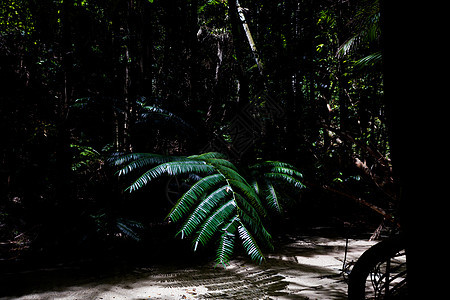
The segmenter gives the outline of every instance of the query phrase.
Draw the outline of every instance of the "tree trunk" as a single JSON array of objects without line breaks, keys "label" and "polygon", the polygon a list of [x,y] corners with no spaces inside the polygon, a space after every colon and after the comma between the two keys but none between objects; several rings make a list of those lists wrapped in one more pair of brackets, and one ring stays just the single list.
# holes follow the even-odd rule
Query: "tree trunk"
[{"label": "tree trunk", "polygon": [[235,50],[235,54],[238,62],[237,77],[239,82],[237,87],[238,93],[238,109],[243,107],[249,103],[249,80],[248,76],[244,62],[245,54],[245,49],[243,48],[242,41],[244,34],[242,34],[242,30],[240,24],[240,19],[238,15],[237,5],[236,1],[228,1],[229,9],[229,14],[231,21],[231,25],[233,41],[234,46]]},{"label": "tree trunk", "polygon": [[72,159],[70,147],[70,137],[68,123],[69,106],[72,101],[72,83],[73,61],[73,54],[71,32],[71,22],[70,18],[73,5],[73,0],[63,0],[61,25],[62,27],[62,44],[61,51],[63,71],[63,88],[57,108],[57,133],[56,156],[56,192],[56,202],[64,206],[70,202],[71,188],[71,161]]},{"label": "tree trunk", "polygon": [[253,55],[254,59],[259,71],[260,75],[263,76],[263,67],[254,41],[249,27],[244,14],[244,10],[240,5],[238,0],[236,0],[236,6],[239,17],[240,20],[248,42]]},{"label": "tree trunk", "polygon": [[[444,236],[446,225],[447,211],[443,206],[448,204],[441,197],[447,194],[448,181],[446,176],[437,175],[440,170],[447,170],[448,163],[445,158],[447,154],[446,139],[442,137],[447,126],[447,110],[434,101],[447,93],[447,86],[444,79],[427,58],[444,56],[446,50],[429,46],[436,39],[436,28],[443,28],[445,20],[431,18],[434,10],[440,8],[435,6],[427,11],[427,6],[408,6],[406,2],[381,1],[382,39],[384,46],[384,54],[383,58],[385,99],[388,115],[393,168],[400,196],[400,221],[406,237],[406,249],[408,294],[417,298],[430,299],[438,299],[447,293],[443,278],[438,272],[445,267],[437,256],[439,252],[436,238]],[[405,53],[411,53],[411,49],[420,54],[420,58],[415,59],[413,64],[410,59],[405,59]],[[417,15],[424,16],[427,22],[415,20]],[[419,44],[417,32],[435,33],[422,35]]]}]

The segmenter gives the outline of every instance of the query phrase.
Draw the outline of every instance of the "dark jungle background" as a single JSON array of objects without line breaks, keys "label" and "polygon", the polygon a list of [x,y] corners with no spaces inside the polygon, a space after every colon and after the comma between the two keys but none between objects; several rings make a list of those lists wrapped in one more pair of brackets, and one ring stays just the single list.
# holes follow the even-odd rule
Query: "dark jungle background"
[{"label": "dark jungle background", "polygon": [[[211,151],[224,152],[236,165],[248,165],[261,160],[279,160],[294,165],[302,174],[306,189],[269,224],[273,236],[321,225],[340,232],[372,232],[375,238],[399,230],[399,207],[398,186],[393,173],[388,111],[384,93],[382,17],[378,0],[339,1],[321,0],[252,1],[198,0],[7,0],[0,3],[0,127],[0,256],[3,265],[32,261],[60,262],[98,257],[159,259],[163,254],[175,260],[192,252],[190,244],[175,238],[176,228],[165,219],[173,204],[168,196],[178,186],[172,177],[134,193],[124,191],[130,182],[115,175],[116,169],[107,161],[114,153],[147,152],[168,155],[191,155]],[[200,256],[214,255],[214,250],[206,249]]]}]

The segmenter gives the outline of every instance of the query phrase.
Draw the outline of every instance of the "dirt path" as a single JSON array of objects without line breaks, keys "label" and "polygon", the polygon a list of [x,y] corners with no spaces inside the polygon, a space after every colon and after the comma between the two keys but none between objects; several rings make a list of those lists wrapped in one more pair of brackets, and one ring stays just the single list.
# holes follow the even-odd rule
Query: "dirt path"
[{"label": "dirt path", "polygon": [[[341,239],[314,237],[297,237],[279,249],[281,253],[269,255],[266,263],[260,266],[256,266],[243,259],[235,259],[227,269],[217,268],[210,264],[181,269],[162,267],[136,269],[132,272],[99,279],[89,278],[87,282],[81,282],[63,287],[54,286],[42,291],[33,291],[26,295],[15,297],[4,297],[0,299],[40,300],[61,299],[74,300],[95,299],[122,300],[165,299],[169,300],[190,299],[325,299],[346,299],[347,286],[342,275],[342,269],[346,243],[345,239]],[[364,240],[349,239],[348,244],[347,262],[355,261],[360,254],[375,243]]]}]

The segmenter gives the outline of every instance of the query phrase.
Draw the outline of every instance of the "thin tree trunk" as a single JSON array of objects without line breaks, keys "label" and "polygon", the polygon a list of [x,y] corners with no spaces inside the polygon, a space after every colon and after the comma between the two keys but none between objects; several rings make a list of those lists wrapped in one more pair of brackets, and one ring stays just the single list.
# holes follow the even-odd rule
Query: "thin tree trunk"
[{"label": "thin tree trunk", "polygon": [[71,179],[71,163],[70,138],[68,124],[68,120],[69,106],[72,100],[72,87],[73,57],[71,31],[70,25],[71,23],[70,18],[73,5],[72,0],[64,0],[62,10],[63,10],[61,22],[62,30],[62,44],[61,53],[64,76],[63,88],[57,110],[57,118],[58,122],[57,131],[56,160],[57,165],[56,168],[57,175],[55,190],[58,203],[64,206],[70,198],[71,191],[70,177]]},{"label": "thin tree trunk", "polygon": [[244,14],[244,10],[240,5],[238,0],[236,0],[236,6],[239,17],[242,24],[243,29],[247,38],[247,40],[251,49],[254,59],[258,68],[260,75],[263,76],[263,67],[254,41],[249,27]]},{"label": "thin tree trunk", "polygon": [[238,97],[238,108],[246,105],[249,101],[249,81],[248,76],[245,70],[244,62],[245,52],[241,41],[243,36],[241,29],[239,16],[237,8],[236,1],[228,1],[229,7],[229,13],[231,21],[231,25],[233,41],[235,52],[239,67],[237,69],[237,73],[238,83],[237,87]]}]

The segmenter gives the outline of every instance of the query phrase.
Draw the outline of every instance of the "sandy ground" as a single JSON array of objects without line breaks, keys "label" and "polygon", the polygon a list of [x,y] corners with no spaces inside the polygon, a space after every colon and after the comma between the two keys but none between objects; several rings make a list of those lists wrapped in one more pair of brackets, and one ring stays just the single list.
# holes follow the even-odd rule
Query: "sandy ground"
[{"label": "sandy ground", "polygon": [[[253,265],[245,259],[237,259],[232,261],[230,266],[225,269],[209,264],[181,269],[156,267],[148,268],[138,268],[129,273],[116,275],[104,278],[89,278],[82,282],[60,286],[55,283],[53,287],[48,285],[44,288],[38,288],[25,295],[10,297],[0,297],[0,299],[41,300],[65,299],[70,300],[99,299],[118,300],[125,299],[129,300],[160,299],[174,300],[185,299],[247,299],[346,299],[347,287],[342,271],[346,240],[342,238],[296,237],[280,248],[279,253],[268,255],[266,263],[259,266]],[[349,239],[348,244],[347,263],[357,260],[358,256],[375,243],[367,240]]]}]

